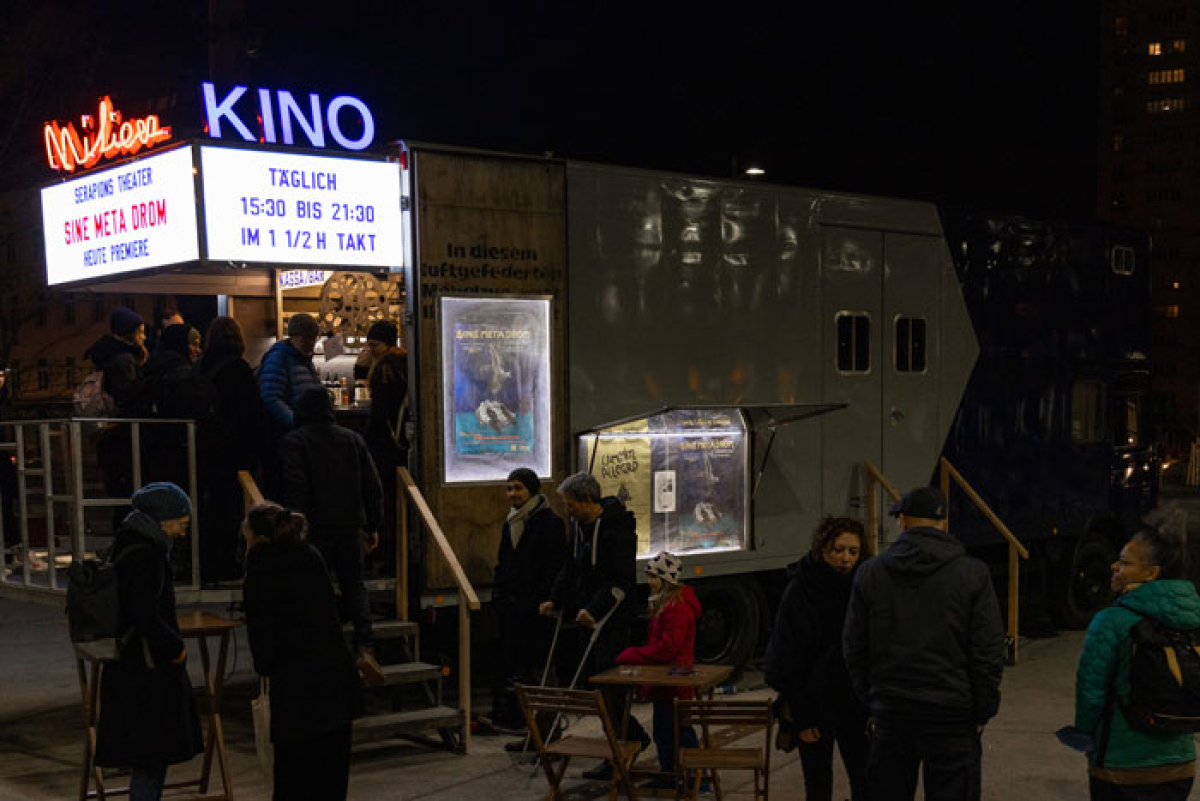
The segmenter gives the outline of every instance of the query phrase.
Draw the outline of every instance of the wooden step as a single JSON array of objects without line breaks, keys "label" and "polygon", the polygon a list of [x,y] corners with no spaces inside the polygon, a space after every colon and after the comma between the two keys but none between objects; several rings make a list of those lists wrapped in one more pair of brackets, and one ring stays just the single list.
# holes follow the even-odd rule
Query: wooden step
[{"label": "wooden step", "polygon": [[353,727],[353,742],[358,743],[370,742],[392,738],[399,733],[415,733],[444,728],[455,728],[463,725],[462,711],[444,706],[437,706],[429,708],[397,713],[367,716],[355,721]]},{"label": "wooden step", "polygon": [[[376,639],[412,638],[419,633],[419,625],[412,621],[390,620],[374,620],[372,624],[372,636]],[[342,631],[348,635],[354,634],[353,624],[345,624]]]},{"label": "wooden step", "polygon": [[420,662],[407,662],[409,663],[381,665],[386,685],[392,685],[412,683],[439,679],[441,675],[441,666]]}]

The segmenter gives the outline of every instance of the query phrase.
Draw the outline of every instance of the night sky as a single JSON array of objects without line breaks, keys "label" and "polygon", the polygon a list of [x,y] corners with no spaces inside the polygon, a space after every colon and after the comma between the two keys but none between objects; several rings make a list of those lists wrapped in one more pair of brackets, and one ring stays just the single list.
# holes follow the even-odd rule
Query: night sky
[{"label": "night sky", "polygon": [[[747,3],[725,4],[720,15],[674,4],[282,2],[250,3],[235,32],[253,86],[359,95],[374,109],[381,140],[396,138],[556,156],[724,177],[751,157],[764,161],[770,182],[910,197],[1012,212],[1090,219],[1094,212],[1098,12],[1092,3],[958,3],[957,10],[936,12],[903,4],[793,3],[786,13]],[[0,16],[0,101],[9,112],[0,123],[0,188],[37,185],[52,179],[41,154],[41,122],[50,115],[72,120],[106,92],[132,109],[138,98],[173,90],[198,110],[198,83],[210,77],[228,85],[229,77],[209,74],[205,51],[207,2],[132,0],[121,4],[7,0]]]}]

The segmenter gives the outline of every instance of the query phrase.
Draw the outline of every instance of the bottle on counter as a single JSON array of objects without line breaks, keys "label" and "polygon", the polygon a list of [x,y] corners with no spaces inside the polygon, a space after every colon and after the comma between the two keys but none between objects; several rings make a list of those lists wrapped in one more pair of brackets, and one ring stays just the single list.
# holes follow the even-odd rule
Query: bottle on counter
[{"label": "bottle on counter", "polygon": [[342,376],[340,380],[340,389],[341,405],[343,408],[351,406],[353,402],[353,398],[346,377]]}]

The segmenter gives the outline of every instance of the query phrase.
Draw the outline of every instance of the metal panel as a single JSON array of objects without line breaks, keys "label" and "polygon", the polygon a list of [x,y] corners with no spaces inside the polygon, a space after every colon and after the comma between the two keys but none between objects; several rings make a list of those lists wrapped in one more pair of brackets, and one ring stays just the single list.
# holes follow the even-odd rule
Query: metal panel
[{"label": "metal panel", "polygon": [[[821,226],[822,328],[821,347],[825,402],[847,402],[846,410],[823,417],[823,511],[836,515],[858,514],[862,499],[861,466],[864,460],[880,461],[882,376],[886,360],[882,347],[883,238],[879,231]],[[839,318],[867,321],[867,331],[853,330],[851,338],[839,342]],[[851,363],[839,362],[839,344],[851,347]],[[862,360],[862,333],[867,335],[866,364]]]},{"label": "metal panel", "polygon": [[939,383],[944,364],[938,347],[943,333],[941,314],[942,272],[950,268],[941,239],[901,234],[886,234],[884,238],[884,311],[882,323],[883,349],[883,448],[880,469],[900,492],[928,483],[945,435],[945,428],[941,426]]}]

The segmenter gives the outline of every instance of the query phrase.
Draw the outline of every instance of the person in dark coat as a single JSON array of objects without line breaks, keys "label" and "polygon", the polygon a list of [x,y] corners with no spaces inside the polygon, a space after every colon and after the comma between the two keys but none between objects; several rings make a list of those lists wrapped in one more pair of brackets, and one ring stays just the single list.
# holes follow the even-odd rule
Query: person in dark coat
[{"label": "person in dark coat", "polygon": [[380,684],[384,680],[381,671],[371,652],[372,636],[368,599],[364,583],[363,554],[378,545],[378,529],[382,514],[382,490],[379,478],[364,441],[358,433],[335,424],[330,395],[322,387],[306,391],[296,403],[295,414],[297,428],[284,438],[281,449],[285,504],[306,514],[311,540],[337,577],[343,604],[343,617],[353,621],[355,646],[358,652],[360,668],[369,683]]},{"label": "person in dark coat", "polygon": [[[151,416],[151,404],[143,369],[148,357],[145,345],[146,331],[143,319],[134,310],[119,306],[111,312],[109,323],[110,332],[99,339],[84,354],[103,375],[102,388],[113,400],[118,418],[143,418]],[[97,458],[103,467],[102,477],[106,494],[113,498],[127,498],[134,492],[131,431],[127,424],[107,426],[100,431],[96,440]],[[112,513],[113,531],[117,530],[129,507],[116,507]]]},{"label": "person in dark coat", "polygon": [[307,390],[322,387],[312,359],[319,332],[318,322],[310,315],[298,312],[289,319],[286,338],[274,344],[262,359],[259,377],[260,394],[270,421],[262,461],[263,493],[269,498],[279,498],[282,494],[282,477],[278,454],[278,447],[283,438],[296,427],[294,408],[300,397]]},{"label": "person in dark coat", "polygon": [[913,799],[919,770],[923,767],[925,798],[976,801],[981,797],[981,738],[985,724],[998,712],[1005,643],[998,602],[988,568],[979,560],[966,556],[963,544],[947,531],[945,496],[936,487],[922,487],[908,493],[890,509],[903,533],[882,555],[862,565],[854,582],[843,638],[844,655],[855,693],[869,707],[871,726],[867,773],[872,800]]},{"label": "person in dark coat", "polygon": [[780,693],[789,713],[790,725],[781,728],[780,739],[799,748],[807,800],[830,801],[833,790],[833,751],[836,743],[856,801],[868,798],[865,769],[867,759],[866,710],[852,689],[841,646],[842,634],[855,573],[867,549],[863,525],[854,519],[827,517],[819,524],[809,553],[788,568],[789,580],[782,597],[766,653],[765,674],[766,683]]},{"label": "person in dark coat", "polygon": [[[146,362],[145,375],[154,416],[163,419],[178,420],[195,419],[195,388],[188,344],[188,326],[176,323],[163,329],[155,351]],[[147,473],[151,481],[168,481],[186,487],[189,482],[186,428],[184,424],[161,423],[147,426],[143,431],[149,454]]]},{"label": "person in dark coat", "polygon": [[189,498],[179,487],[168,483],[151,483],[132,496],[133,511],[123,521],[113,546],[112,558],[125,554],[116,566],[122,620],[129,626],[130,636],[121,648],[119,661],[105,664],[101,675],[99,717],[97,727],[96,764],[103,767],[132,768],[130,797],[135,801],[152,801],[161,797],[168,765],[186,762],[203,750],[202,736],[186,668],[186,652],[179,627],[169,561],[172,540],[186,533],[192,512]]},{"label": "person in dark coat", "polygon": [[[501,636],[502,682],[494,690],[493,721],[516,729],[524,724],[516,702],[514,684],[539,684],[553,634],[553,623],[538,614],[539,603],[549,596],[553,583],[565,559],[566,529],[561,518],[550,508],[535,472],[527,468],[518,468],[510,473],[506,482],[506,494],[511,508],[502,529],[493,584],[493,603],[499,615]],[[514,744],[517,750],[527,747],[523,740]]]},{"label": "person in dark coat", "polygon": [[[581,658],[594,628],[611,612],[593,647],[582,675],[586,678],[613,667],[617,656],[631,644],[631,625],[635,607],[637,533],[635,518],[616,497],[602,497],[599,483],[590,473],[580,472],[568,477],[558,488],[572,522],[566,559],[554,582],[549,599],[540,604],[539,613],[549,616],[558,611],[579,625],[578,654]],[[627,688],[611,687],[604,690],[605,704],[616,718],[624,711]],[[625,739],[639,741],[644,749],[651,741],[638,720],[630,715]],[[611,765],[606,762],[582,775],[591,780],[611,779]]]},{"label": "person in dark coat", "polygon": [[332,801],[347,797],[352,721],[363,712],[361,685],[353,658],[343,635],[333,592],[323,558],[305,539],[306,522],[303,516],[272,503],[258,503],[249,509],[244,528],[248,548],[244,596],[247,631],[256,674],[270,679],[271,740],[274,745],[274,800],[279,801]]},{"label": "person in dark coat", "polygon": [[222,316],[214,319],[207,330],[206,344],[199,361],[194,366],[202,399],[196,434],[201,544],[202,577],[205,582],[228,581],[240,577],[237,556],[244,501],[238,475],[241,470],[253,472],[257,463],[265,421],[263,405],[252,370],[243,357],[245,347],[242,329],[234,318]]},{"label": "person in dark coat", "polygon": [[368,423],[364,436],[381,479],[384,492],[384,515],[381,527],[381,548],[379,552],[385,561],[394,553],[395,521],[397,482],[396,469],[400,466],[408,467],[409,445],[405,431],[408,414],[408,370],[407,351],[399,346],[399,334],[396,325],[389,321],[378,321],[368,330],[366,346],[371,358],[371,365],[366,377],[371,400]]}]

